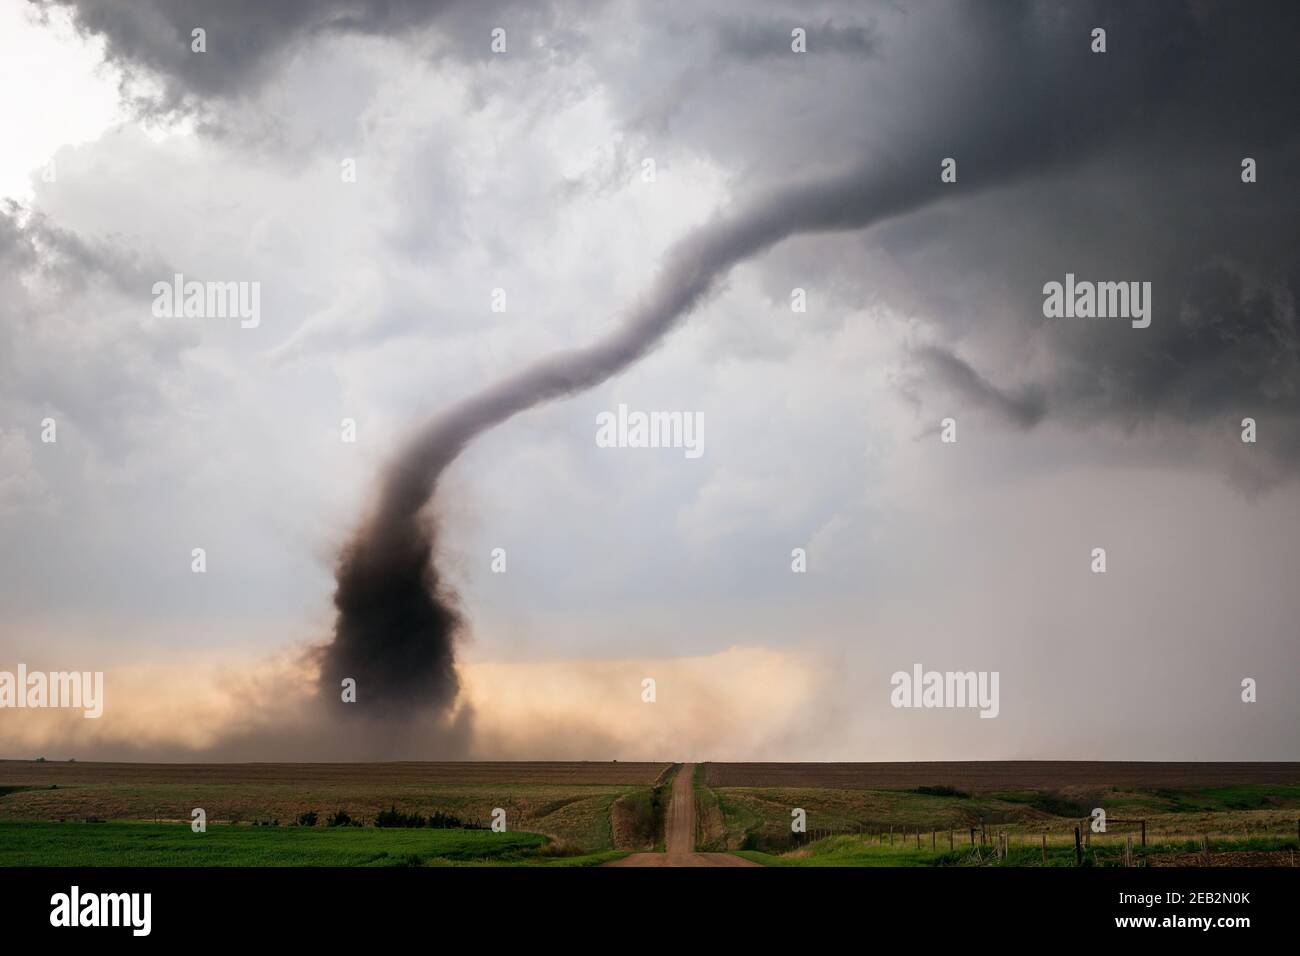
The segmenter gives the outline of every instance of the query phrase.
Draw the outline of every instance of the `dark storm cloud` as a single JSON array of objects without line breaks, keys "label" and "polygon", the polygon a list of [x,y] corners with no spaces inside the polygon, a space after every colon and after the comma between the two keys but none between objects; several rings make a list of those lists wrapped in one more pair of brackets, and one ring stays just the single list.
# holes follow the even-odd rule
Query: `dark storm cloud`
[{"label": "dark storm cloud", "polygon": [[[341,677],[356,677],[365,712],[448,708],[458,692],[454,645],[461,619],[435,565],[435,535],[421,516],[444,471],[474,437],[527,408],[593,387],[637,361],[714,292],[733,267],[793,236],[864,229],[941,205],[950,216],[978,207],[972,247],[949,249],[950,263],[977,258],[982,245],[1000,252],[988,272],[1016,278],[1013,308],[972,287],[974,329],[955,329],[939,310],[933,320],[940,333],[968,332],[973,346],[1009,323],[1039,329],[1042,283],[1071,271],[1092,279],[1151,279],[1159,311],[1187,302],[1185,341],[1170,311],[1159,312],[1153,330],[1053,328],[1040,335],[1054,376],[1036,387],[1006,388],[981,363],[941,341],[917,352],[936,385],[955,390],[1025,428],[1047,415],[1106,421],[1167,408],[1202,416],[1260,388],[1283,410],[1294,403],[1285,343],[1293,342],[1294,307],[1221,277],[1192,282],[1216,250],[1263,273],[1262,288],[1277,285],[1272,263],[1219,247],[1212,236],[1252,232],[1273,258],[1294,258],[1294,190],[1278,186],[1294,143],[1296,6],[1196,3],[1023,3],[920,4],[876,28],[863,26],[853,8],[809,28],[809,51],[793,78],[768,51],[788,50],[790,25],[742,7],[702,43],[723,60],[735,60],[747,86],[724,88],[729,100],[706,82],[681,89],[695,124],[663,122],[716,155],[758,168],[738,185],[733,207],[672,247],[651,287],[627,308],[621,328],[595,344],[549,356],[434,415],[399,452],[384,475],[378,499],[337,565],[335,637],[322,658],[321,697],[335,701]],[[472,9],[477,29],[500,7],[334,2],[318,4],[86,4],[75,7],[82,30],[106,38],[110,59],[163,76],[172,100],[230,97],[261,83],[298,45],[325,33],[400,34]],[[1249,227],[1218,215],[1240,203],[1186,170],[1219,168],[1231,183],[1240,155],[1256,155],[1271,177],[1258,185]],[[1116,219],[1143,226],[1138,235],[1118,232],[1094,205],[1064,218],[1072,182],[1095,176]],[[642,73],[652,88],[666,68],[652,59],[614,64],[597,80],[615,87]],[[1203,373],[1228,350],[1236,350],[1239,371],[1207,384]],[[208,29],[209,54],[191,55],[187,37],[194,24]],[[774,111],[766,95],[801,88],[806,100]],[[1109,53],[1092,54],[1089,33],[1096,25],[1108,29]],[[918,276],[918,284],[954,292],[943,269]],[[1036,186],[1041,207],[1019,209],[1007,198]],[[940,160],[957,159],[958,183],[940,183]],[[673,35],[673,23],[656,27],[657,7],[647,6],[641,26]],[[684,64],[709,76],[723,62]],[[1283,358],[1269,360],[1269,343],[1282,343]],[[861,66],[877,73],[831,74]],[[486,28],[474,49],[487,52]],[[1134,196],[1130,181],[1152,187]]]},{"label": "dark storm cloud", "polygon": [[131,251],[119,248],[111,239],[88,240],[60,226],[39,210],[29,210],[10,200],[0,203],[0,260],[13,274],[28,269],[35,270],[41,279],[65,291],[81,290],[90,281],[103,278],[124,293],[143,294],[155,277],[165,272],[165,266],[157,262],[148,262]]},{"label": "dark storm cloud", "polygon": [[1029,387],[1013,393],[999,389],[982,376],[968,363],[946,349],[927,346],[916,350],[914,358],[938,381],[978,407],[991,410],[1021,427],[1028,428],[1038,423],[1046,412],[1042,388]]},{"label": "dark storm cloud", "polygon": [[[1097,70],[1085,43],[1087,21],[1021,19],[980,6],[972,26],[983,45],[962,64],[941,66],[954,98],[946,121],[889,154],[854,164],[846,173],[770,190],[735,207],[682,239],[670,250],[652,286],[628,309],[622,327],[592,346],[556,353],[474,394],[432,418],[402,450],[387,471],[375,507],[341,557],[337,577],[335,638],[325,651],[321,693],[335,694],[342,678],[354,677],[381,709],[449,708],[458,690],[453,647],[462,621],[434,563],[435,535],[421,515],[446,468],[473,438],[528,408],[592,388],[638,361],[707,297],[734,266],[795,235],[862,229],[923,208],[945,194],[937,160],[951,150],[960,157],[976,191],[1079,161],[1163,107],[1178,81],[1163,58],[1120,60],[1116,70]],[[947,382],[1027,426],[1042,416],[1041,391],[1031,388],[1014,397],[993,386],[956,357],[933,348],[922,354]],[[1143,19],[1129,33],[1154,44],[1161,26]],[[1148,90],[1148,99],[1134,103],[1132,90]]]},{"label": "dark storm cloud", "polygon": [[[170,111],[186,107],[191,99],[226,98],[250,92],[265,83],[288,56],[314,38],[329,35],[402,36],[434,24],[463,38],[462,56],[488,55],[489,30],[498,25],[521,31],[515,38],[517,53],[528,49],[522,41],[530,29],[552,22],[554,8],[549,4],[529,4],[511,0],[481,0],[472,4],[448,0],[148,0],[39,0],[42,7],[59,6],[70,8],[79,31],[105,40],[107,59],[130,74],[141,70],[162,80],[165,89],[161,102],[136,104],[149,110]],[[206,30],[206,53],[191,52],[191,39],[194,28]]]},{"label": "dark storm cloud", "polygon": [[[938,154],[958,159],[959,182],[950,186],[953,202],[884,231],[881,241],[907,276],[907,289],[868,288],[886,302],[896,296],[914,302],[933,325],[932,343],[911,353],[915,368],[937,392],[955,394],[1021,428],[1048,418],[1078,425],[1189,426],[1223,434],[1246,416],[1268,419],[1269,437],[1259,451],[1293,465],[1300,462],[1300,374],[1296,302],[1300,256],[1300,184],[1294,179],[1299,146],[1300,70],[1293,50],[1300,35],[1300,8],[1293,4],[1166,4],[981,5],[952,14],[952,27],[972,43],[961,64],[935,63],[923,67],[905,105],[882,121],[884,139],[906,164],[936,163]],[[1153,323],[1140,331],[1122,321],[1044,319],[1042,286],[1070,272],[1085,280],[1150,281],[1153,288]],[[1094,55],[1086,48],[1092,25],[1108,29],[1108,53]],[[1241,161],[1248,156],[1258,161],[1258,183],[1241,182]],[[881,43],[887,62],[897,55],[898,36],[891,33]],[[974,194],[990,184],[1005,187],[993,193]],[[920,128],[903,133],[913,113]]]},{"label": "dark storm cloud", "polygon": [[[1268,423],[1258,451],[1292,469],[1300,460],[1300,369],[1296,302],[1300,253],[1300,185],[1293,176],[1300,140],[1293,118],[1300,96],[1293,44],[1300,31],[1296,6],[1258,6],[1244,17],[1242,8],[1197,7],[1163,48],[1174,93],[1160,101],[1135,85],[1129,99],[1142,118],[1076,167],[966,207],[966,219],[935,240],[926,264],[930,275],[974,275],[944,282],[944,303],[959,300],[965,313],[956,321],[937,308],[939,330],[965,339],[964,352],[979,351],[969,375],[951,374],[962,360],[942,341],[927,353],[929,365],[948,370],[934,379],[940,387],[978,401],[1002,376],[1024,382],[1020,360],[1032,355],[1045,418],[1078,425],[1109,425],[1121,429],[1173,427],[1230,434],[1247,415]],[[1150,281],[1153,319],[1149,328],[1135,330],[1124,320],[1043,318],[1043,283],[1063,280],[1067,271],[1084,280]],[[983,403],[1017,426],[1026,422],[1018,404]],[[1242,158],[1258,161],[1258,183],[1241,182]],[[1111,29],[1112,51],[1127,32],[1127,20]],[[1008,351],[1007,342],[1024,341],[1025,351]]]},{"label": "dark storm cloud", "polygon": [[1193,423],[1236,413],[1263,416],[1280,414],[1292,419],[1300,409],[1300,326],[1295,305],[1295,288],[1251,287],[1242,275],[1223,265],[1209,265],[1187,276],[1187,291],[1176,308],[1167,309],[1165,327],[1152,344],[1109,341],[1109,347],[1059,353],[1051,400],[1060,418],[1103,419],[1134,423],[1157,412],[1172,420]]},{"label": "dark storm cloud", "polygon": [[170,272],[164,263],[120,247],[112,236],[88,238],[55,224],[40,210],[28,210],[10,201],[0,204],[0,420],[30,422],[50,413],[86,428],[88,436],[111,458],[120,458],[127,446],[123,439],[127,426],[156,409],[167,373],[177,366],[181,351],[196,344],[192,330],[154,328],[147,332],[151,282]]},{"label": "dark storm cloud", "polygon": [[790,32],[797,26],[806,31],[806,46],[809,51],[865,56],[875,53],[878,47],[878,37],[873,24],[839,23],[829,20],[810,25],[800,17],[784,20],[764,20],[744,19],[723,21],[716,29],[720,51],[725,55],[745,59],[755,60],[790,55],[793,39]]}]

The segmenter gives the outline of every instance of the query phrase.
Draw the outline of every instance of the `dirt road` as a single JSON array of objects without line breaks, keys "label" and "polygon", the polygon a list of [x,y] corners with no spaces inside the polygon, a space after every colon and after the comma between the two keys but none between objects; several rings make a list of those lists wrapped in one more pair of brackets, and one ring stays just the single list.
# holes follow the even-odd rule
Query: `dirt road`
[{"label": "dirt road", "polygon": [[695,810],[693,789],[694,765],[686,764],[681,767],[674,780],[666,821],[666,853],[638,853],[606,865],[617,867],[752,867],[758,864],[727,853],[698,853],[694,851],[695,833]]}]

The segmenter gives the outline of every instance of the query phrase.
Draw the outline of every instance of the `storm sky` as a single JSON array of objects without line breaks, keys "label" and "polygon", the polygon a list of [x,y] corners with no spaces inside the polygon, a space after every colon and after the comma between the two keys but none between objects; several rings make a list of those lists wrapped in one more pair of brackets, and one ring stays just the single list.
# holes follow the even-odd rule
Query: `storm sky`
[{"label": "storm sky", "polygon": [[[646,3],[94,2],[5,4],[0,15],[0,124],[6,131],[0,199],[0,669],[104,670],[104,717],[0,710],[0,756],[265,759],[444,756],[619,759],[1299,759],[1300,568],[1300,128],[1299,10],[1292,3]],[[688,286],[690,303],[636,341],[634,364],[585,390],[526,409],[473,439],[443,475],[434,504],[439,567],[461,610],[456,713],[392,736],[355,728],[326,742],[314,721],[315,652],[331,635],[335,561],[372,504],[383,470],[431,418],[539,361],[609,340]],[[925,669],[1000,672],[1000,714],[892,708],[890,675]],[[1043,285],[1066,278],[1151,283],[1151,323],[1043,316]],[[261,283],[261,320],[155,317],[151,286],[174,276]],[[619,407],[700,413],[706,451],[597,447],[596,416]],[[807,573],[791,573],[791,549],[807,550]],[[192,548],[207,550],[207,573],[191,573]],[[956,419],[957,442],[940,441],[942,419]],[[1258,681],[1258,701],[1242,702],[1242,679]],[[1256,419],[1257,442],[1240,441],[1244,417]]]}]

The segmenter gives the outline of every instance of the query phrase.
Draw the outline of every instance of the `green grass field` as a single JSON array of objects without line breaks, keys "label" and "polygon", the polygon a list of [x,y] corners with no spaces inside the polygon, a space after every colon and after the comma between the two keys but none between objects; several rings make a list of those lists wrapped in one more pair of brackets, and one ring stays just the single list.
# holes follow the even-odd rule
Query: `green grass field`
[{"label": "green grass field", "polygon": [[622,852],[606,851],[576,855],[553,855],[555,844],[542,835],[531,833],[495,833],[489,830],[381,829],[366,827],[263,827],[211,824],[205,833],[195,833],[184,823],[115,822],[98,824],[0,821],[0,866],[452,866],[459,865],[590,866],[621,857]]},{"label": "green grass field", "polygon": [[655,780],[670,768],[668,764],[541,763],[296,765],[288,764],[199,765],[145,765],[0,761],[0,821],[84,821],[91,817],[111,822],[140,821],[188,824],[193,807],[204,807],[210,825],[278,822],[281,829],[296,822],[302,813],[316,811],[322,825],[329,814],[343,808],[356,820],[371,825],[379,812],[390,808],[425,815],[438,811],[481,825],[489,824],[493,808],[503,808],[512,831],[544,834],[570,847],[591,853],[619,849],[646,849],[653,846],[656,834],[636,825],[638,805],[650,798]]},{"label": "green grass field", "polygon": [[[1300,785],[1270,784],[1178,789],[1070,788],[1058,791],[1031,790],[945,791],[881,790],[807,786],[781,787],[711,786],[697,773],[696,796],[702,824],[701,839],[710,849],[729,850],[753,861],[772,866],[1075,866],[1074,827],[1081,824],[1085,838],[1085,865],[1121,865],[1128,836],[1135,838],[1135,860],[1151,865],[1198,865],[1201,837],[1209,840],[1213,865],[1292,865],[1298,849],[1297,822],[1300,817]],[[1111,822],[1105,833],[1091,833],[1086,821],[1093,807],[1104,807]],[[808,833],[797,837],[791,833],[791,808],[804,809]],[[1002,833],[1009,839],[1008,855],[999,860],[994,849]],[[1141,847],[1139,821],[1145,821],[1148,847]],[[985,830],[985,844],[979,845],[980,828]]]},{"label": "green grass field", "polygon": [[[1002,866],[1074,867],[1078,865],[1072,840],[1068,843],[1048,841],[1045,860],[1041,845],[1011,845],[1005,858],[999,858],[992,846],[981,848],[964,847],[949,852],[946,843],[934,852],[927,837],[919,850],[911,839],[881,846],[872,838],[856,836],[835,836],[818,840],[799,850],[777,853],[748,850],[736,851],[739,856],[767,866],[800,867],[957,867]],[[1297,840],[1277,837],[1261,837],[1248,839],[1216,839],[1209,841],[1212,865],[1244,865],[1253,856],[1260,865],[1295,865]],[[1196,865],[1201,853],[1200,843],[1194,840],[1153,843],[1144,848],[1135,845],[1132,857],[1137,865]],[[1102,844],[1099,840],[1090,846],[1084,856],[1084,866],[1116,867],[1124,865],[1124,845],[1120,840]]]},{"label": "green grass field", "polygon": [[[0,761],[0,867],[30,865],[331,866],[452,865],[579,866],[603,863],[630,851],[662,849],[666,799],[677,764],[523,763],[148,765]],[[1156,771],[1149,785],[1125,764],[1088,769],[1081,782],[1048,790],[1038,786],[1041,768],[987,765],[936,771],[908,767],[860,770],[814,765],[699,765],[694,774],[698,850],[737,852],[754,862],[776,866],[1075,866],[1074,827],[1085,826],[1085,866],[1121,865],[1128,835],[1133,835],[1139,864],[1201,866],[1200,840],[1209,840],[1214,865],[1297,866],[1300,785],[1280,780],[1244,784],[1235,768],[1187,786],[1187,770]],[[510,831],[375,827],[380,811],[450,815],[483,826],[496,806],[505,809]],[[1108,812],[1108,833],[1090,834],[1085,820],[1098,805]],[[195,806],[206,809],[208,833],[192,834],[188,817]],[[362,826],[328,827],[325,818],[343,808]],[[805,810],[807,834],[791,835],[791,808]],[[316,827],[294,825],[307,810],[320,814]],[[1005,859],[994,851],[1004,834],[1009,842]],[[1145,821],[1148,847],[1141,847],[1139,821]],[[1060,773],[1082,779],[1068,765]]]}]

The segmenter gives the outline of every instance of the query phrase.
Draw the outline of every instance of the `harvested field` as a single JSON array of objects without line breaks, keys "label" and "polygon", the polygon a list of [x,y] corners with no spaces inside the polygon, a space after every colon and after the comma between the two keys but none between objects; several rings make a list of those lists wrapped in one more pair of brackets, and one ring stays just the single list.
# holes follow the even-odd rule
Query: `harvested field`
[{"label": "harvested field", "polygon": [[650,785],[672,765],[668,763],[577,762],[442,762],[171,764],[28,761],[0,760],[0,787],[17,784],[60,785],[76,783],[187,784],[327,785],[363,780],[375,785],[426,785],[444,783],[471,785],[511,784]]},{"label": "harvested field", "polygon": [[321,823],[335,810],[344,809],[355,819],[368,822],[386,808],[425,815],[438,811],[481,825],[488,825],[493,808],[504,808],[510,830],[541,833],[588,852],[617,848],[617,837],[611,826],[611,807],[618,799],[647,791],[672,765],[645,763],[548,763],[206,764],[144,764],[2,761],[0,765],[0,820],[99,820],[189,821],[193,807],[202,807],[211,823],[295,823],[303,813],[316,812]]},{"label": "harvested field", "polygon": [[709,763],[704,765],[705,782],[711,787],[739,787],[836,788],[870,790],[909,790],[921,787],[947,786],[966,791],[1097,789],[1196,788],[1270,784],[1300,784],[1300,763],[1194,763],[1099,761],[1009,761],[973,762],[861,763]]},{"label": "harvested field", "polygon": [[[686,854],[739,852],[768,865],[862,866],[1075,865],[1074,829],[1082,825],[1088,865],[1120,865],[1128,836],[1134,837],[1139,865],[1197,865],[1202,839],[1210,844],[1214,864],[1289,866],[1300,846],[1300,764],[1195,764],[1036,762],[950,764],[709,764],[681,768],[674,798],[683,814],[678,844]],[[604,763],[148,764],[0,761],[0,827],[31,827],[46,837],[51,858],[94,852],[105,862],[143,852],[133,842],[153,826],[188,834],[191,811],[199,807],[230,849],[209,859],[354,860],[451,862],[461,850],[451,837],[394,836],[390,829],[366,839],[324,822],[339,809],[372,832],[378,813],[394,807],[402,818],[440,814],[470,825],[487,826],[495,808],[504,809],[510,834],[543,834],[546,859],[603,860],[620,851],[646,851],[663,845],[669,763]],[[1099,806],[1109,815],[1107,832],[1090,832],[1088,817]],[[531,863],[544,844],[528,845],[509,860]],[[802,811],[807,830],[795,833],[790,824],[795,807]],[[476,837],[466,836],[465,853],[478,853]],[[299,827],[300,816],[315,812],[317,823]],[[1010,857],[994,852],[1004,840]]]},{"label": "harvested field", "polygon": [[[1182,852],[1204,837],[1227,859],[1249,860],[1249,865],[1290,865],[1300,823],[1300,764],[1041,763],[1002,762],[954,764],[709,764],[702,767],[698,802],[712,811],[711,824],[702,838],[718,849],[756,852],[752,859],[772,865],[985,865],[1001,839],[1007,840],[1012,865],[1074,865],[1074,829],[1081,826],[1089,862],[1113,866],[1130,835],[1139,844],[1138,857],[1152,865],[1188,865],[1196,856]],[[1103,808],[1110,823],[1104,833],[1092,831],[1092,809]],[[792,833],[791,812],[802,809],[807,831]]]},{"label": "harvested field", "polygon": [[[1279,851],[1243,852],[1227,852],[1212,854],[1208,866],[1215,867],[1296,867],[1300,862],[1295,849]],[[1203,856],[1197,853],[1182,853],[1180,854],[1151,854],[1146,857],[1146,865],[1153,867],[1198,867],[1206,865]]]}]

